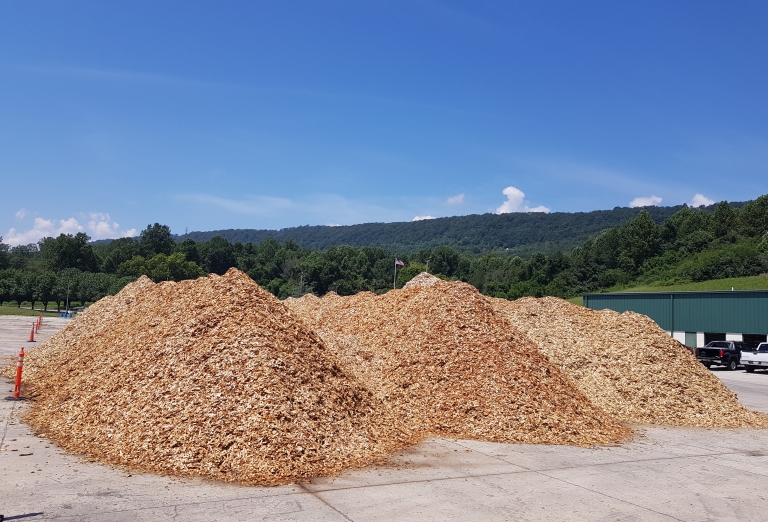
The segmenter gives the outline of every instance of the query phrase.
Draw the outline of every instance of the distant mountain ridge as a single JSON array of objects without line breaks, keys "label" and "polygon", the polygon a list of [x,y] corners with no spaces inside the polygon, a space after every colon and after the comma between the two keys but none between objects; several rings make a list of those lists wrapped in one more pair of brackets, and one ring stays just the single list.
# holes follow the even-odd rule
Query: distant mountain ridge
[{"label": "distant mountain ridge", "polygon": [[[468,253],[504,250],[523,256],[538,252],[568,251],[581,244],[591,236],[605,229],[618,226],[636,216],[643,209],[647,210],[657,223],[661,223],[685,205],[678,206],[633,208],[617,207],[611,210],[571,213],[566,212],[489,214],[447,217],[411,222],[371,223],[343,226],[301,226],[276,230],[234,229],[197,232],[176,236],[177,240],[190,238],[196,241],[207,241],[218,234],[231,242],[258,243],[270,237],[280,242],[290,239],[307,249],[321,251],[333,246],[347,245],[356,247],[371,246],[384,248],[394,252],[406,253],[439,246],[449,246]],[[744,203],[730,203],[734,207],[740,207]],[[715,209],[713,205],[706,209]]]}]

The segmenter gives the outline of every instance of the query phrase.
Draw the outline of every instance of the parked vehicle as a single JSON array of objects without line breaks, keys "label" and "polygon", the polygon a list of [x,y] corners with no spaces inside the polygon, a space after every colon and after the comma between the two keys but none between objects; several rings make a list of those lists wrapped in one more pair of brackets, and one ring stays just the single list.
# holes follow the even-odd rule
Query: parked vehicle
[{"label": "parked vehicle", "polygon": [[768,369],[768,343],[760,343],[756,349],[748,351],[746,350],[742,351],[740,361],[747,372],[751,373],[756,369],[761,367]]},{"label": "parked vehicle", "polygon": [[736,341],[712,341],[702,348],[697,348],[695,354],[698,360],[702,362],[705,367],[709,368],[713,365],[718,365],[725,366],[729,370],[736,370],[739,365],[742,351],[750,351],[751,347],[747,343]]}]

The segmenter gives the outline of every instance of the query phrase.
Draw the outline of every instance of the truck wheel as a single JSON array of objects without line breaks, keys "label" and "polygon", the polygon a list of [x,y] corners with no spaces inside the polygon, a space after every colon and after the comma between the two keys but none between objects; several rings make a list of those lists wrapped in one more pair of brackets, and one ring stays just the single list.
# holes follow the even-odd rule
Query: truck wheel
[{"label": "truck wheel", "polygon": [[745,365],[745,370],[747,373],[751,373],[755,371],[755,367],[751,365]]},{"label": "truck wheel", "polygon": [[711,365],[711,363],[705,362],[701,364],[703,364],[707,369],[710,369]]},{"label": "truck wheel", "polygon": [[727,366],[727,369],[731,371],[733,371],[737,369],[737,362],[734,360],[730,360]]}]

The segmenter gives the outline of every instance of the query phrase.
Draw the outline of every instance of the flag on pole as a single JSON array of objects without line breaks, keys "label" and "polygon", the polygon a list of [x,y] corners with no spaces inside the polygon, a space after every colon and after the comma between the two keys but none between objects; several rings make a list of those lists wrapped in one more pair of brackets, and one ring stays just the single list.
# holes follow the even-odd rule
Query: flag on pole
[{"label": "flag on pole", "polygon": [[394,270],[393,288],[396,289],[397,277],[397,268],[398,266],[403,267],[404,265],[403,261],[402,261],[395,257]]}]

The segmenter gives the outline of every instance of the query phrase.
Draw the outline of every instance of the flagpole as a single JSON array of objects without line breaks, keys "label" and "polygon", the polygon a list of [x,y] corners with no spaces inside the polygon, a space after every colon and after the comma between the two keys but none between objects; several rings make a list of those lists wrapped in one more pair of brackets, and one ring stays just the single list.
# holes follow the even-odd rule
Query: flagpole
[{"label": "flagpole", "polygon": [[393,289],[396,289],[396,281],[397,263],[397,258],[395,258],[394,271],[393,285]]}]

